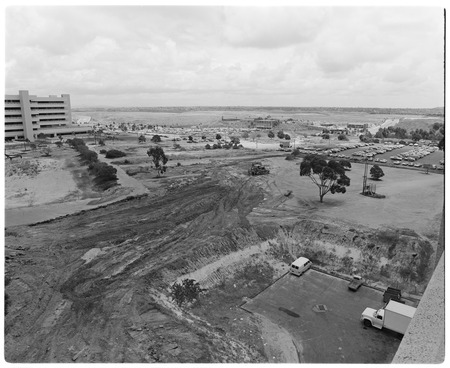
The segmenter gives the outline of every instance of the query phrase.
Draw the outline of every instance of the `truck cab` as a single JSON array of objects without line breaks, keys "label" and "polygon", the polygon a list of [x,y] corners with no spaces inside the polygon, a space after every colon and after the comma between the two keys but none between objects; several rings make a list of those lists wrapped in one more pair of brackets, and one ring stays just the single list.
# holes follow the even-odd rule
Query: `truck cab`
[{"label": "truck cab", "polygon": [[382,309],[377,310],[367,307],[362,314],[361,319],[366,327],[375,327],[379,329],[382,329],[384,325],[384,315],[385,311],[386,310]]}]

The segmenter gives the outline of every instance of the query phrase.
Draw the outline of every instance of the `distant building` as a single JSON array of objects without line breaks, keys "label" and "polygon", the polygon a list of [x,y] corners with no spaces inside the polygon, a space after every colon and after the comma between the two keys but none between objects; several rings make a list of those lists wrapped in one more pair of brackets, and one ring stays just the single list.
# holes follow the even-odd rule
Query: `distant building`
[{"label": "distant building", "polygon": [[368,128],[368,123],[348,123],[347,126],[347,128],[352,130],[354,131],[361,132],[365,132]]},{"label": "distant building", "polygon": [[266,119],[256,118],[251,123],[251,127],[253,127],[257,129],[273,129],[274,127],[280,123],[281,122],[277,119]]},{"label": "distant building", "polygon": [[59,135],[69,135],[75,133],[87,133],[87,128],[78,127],[72,125],[70,95],[66,94],[60,96],[38,97],[30,94],[25,90],[21,90],[18,95],[5,95],[5,139],[28,139],[33,142],[40,133],[55,137]]}]

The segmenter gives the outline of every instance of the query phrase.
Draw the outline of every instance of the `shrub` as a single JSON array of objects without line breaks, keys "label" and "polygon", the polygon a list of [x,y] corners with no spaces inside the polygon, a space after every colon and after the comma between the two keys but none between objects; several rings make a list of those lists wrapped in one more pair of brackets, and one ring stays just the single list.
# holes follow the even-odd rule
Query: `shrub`
[{"label": "shrub", "polygon": [[104,149],[101,149],[99,152],[102,154],[106,154],[108,152]]},{"label": "shrub", "polygon": [[152,142],[156,143],[161,142],[161,137],[158,135],[153,135],[153,137],[151,139]]},{"label": "shrub", "polygon": [[106,189],[116,184],[116,182],[118,179],[116,175],[117,169],[103,162],[96,162],[89,165],[89,169],[92,174],[96,176],[95,180],[94,178],[95,183],[104,189]]},{"label": "shrub", "polygon": [[106,158],[117,158],[126,156],[126,153],[122,152],[123,151],[115,150],[114,149],[106,152]]},{"label": "shrub", "polygon": [[68,145],[78,150],[78,148],[83,146],[85,147],[86,145],[83,139],[78,138],[75,138],[71,139],[67,139],[67,143],[70,144]]},{"label": "shrub", "polygon": [[80,153],[80,156],[79,156],[82,162],[87,164],[94,163],[98,161],[98,156],[96,152],[87,149],[83,149]]},{"label": "shrub", "polygon": [[205,149],[211,149],[211,148],[210,144],[206,144],[205,147]]},{"label": "shrub", "polygon": [[171,286],[170,295],[175,302],[176,302],[179,307],[181,307],[183,303],[188,303],[193,301],[199,297],[200,293],[206,290],[201,288],[199,283],[192,279],[185,279],[180,283],[175,283]]}]

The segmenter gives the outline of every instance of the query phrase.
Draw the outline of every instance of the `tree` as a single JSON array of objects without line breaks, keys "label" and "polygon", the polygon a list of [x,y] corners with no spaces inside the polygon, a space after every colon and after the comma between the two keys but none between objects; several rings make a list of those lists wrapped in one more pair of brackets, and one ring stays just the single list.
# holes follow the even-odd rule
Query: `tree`
[{"label": "tree", "polygon": [[242,133],[241,136],[244,140],[245,139],[249,138],[249,133],[245,131],[245,132]]},{"label": "tree", "polygon": [[350,170],[351,168],[351,162],[348,160],[340,160],[338,161],[341,166],[345,168],[343,169]]},{"label": "tree", "polygon": [[180,308],[184,302],[191,302],[199,297],[200,293],[204,292],[207,289],[202,289],[199,283],[192,279],[185,279],[180,283],[174,283],[171,287],[170,295],[175,302]]},{"label": "tree", "polygon": [[322,135],[323,140],[324,139],[328,139],[329,140],[330,139],[330,135],[326,133],[325,133],[323,134]]},{"label": "tree", "polygon": [[240,142],[240,141],[239,137],[233,136],[234,137],[230,137],[230,140],[232,144],[239,144]]},{"label": "tree", "polygon": [[323,203],[323,198],[328,192],[335,193],[345,193],[346,189],[345,187],[350,185],[350,179],[346,176],[344,167],[341,166],[338,161],[331,160],[327,161],[322,157],[314,155],[307,155],[304,159],[300,166],[300,176],[307,176],[311,179],[313,183],[317,185],[319,189],[319,194],[320,202]]},{"label": "tree", "polygon": [[160,147],[151,147],[147,152],[148,156],[153,158],[152,159],[154,164],[157,171],[157,177],[160,177],[166,170],[166,166],[165,166],[168,161],[168,159],[165,154],[162,148]]},{"label": "tree", "polygon": [[277,136],[279,139],[283,139],[285,135],[283,131],[278,131]]},{"label": "tree", "polygon": [[439,130],[439,131],[442,135],[442,137],[438,144],[439,151],[440,150],[441,150],[445,152],[445,128],[443,125]]},{"label": "tree", "polygon": [[378,165],[374,165],[370,170],[370,174],[372,179],[376,180],[380,180],[380,178],[384,176],[384,172],[383,171]]},{"label": "tree", "polygon": [[161,137],[158,135],[153,135],[153,137],[151,139],[152,142],[157,143],[161,142]]},{"label": "tree", "polygon": [[427,171],[424,173],[429,174],[429,170],[431,169],[432,165],[428,163],[424,163],[423,166],[423,168]]},{"label": "tree", "polygon": [[138,143],[145,143],[146,141],[146,137],[144,135],[140,135],[138,139]]},{"label": "tree", "polygon": [[48,147],[44,147],[41,152],[47,157],[51,155],[52,150]]},{"label": "tree", "polygon": [[285,140],[289,140],[292,138],[287,134],[285,134],[284,137]]},{"label": "tree", "polygon": [[193,141],[193,137],[192,136],[188,136],[188,139],[189,141]]},{"label": "tree", "polygon": [[222,137],[220,134],[216,134],[216,140],[220,140]]},{"label": "tree", "polygon": [[273,132],[274,131],[269,131],[268,133],[268,137],[271,139],[273,139],[275,135]]}]

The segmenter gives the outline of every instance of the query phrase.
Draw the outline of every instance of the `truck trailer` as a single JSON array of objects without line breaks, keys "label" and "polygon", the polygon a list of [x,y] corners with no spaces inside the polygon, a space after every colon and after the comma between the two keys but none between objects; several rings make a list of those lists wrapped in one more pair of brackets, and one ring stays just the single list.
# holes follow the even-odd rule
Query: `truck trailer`
[{"label": "truck trailer", "polygon": [[361,319],[366,327],[375,327],[379,329],[385,328],[397,332],[404,335],[415,313],[416,308],[391,300],[385,305],[385,307],[378,310],[370,308],[366,308],[362,314]]}]

